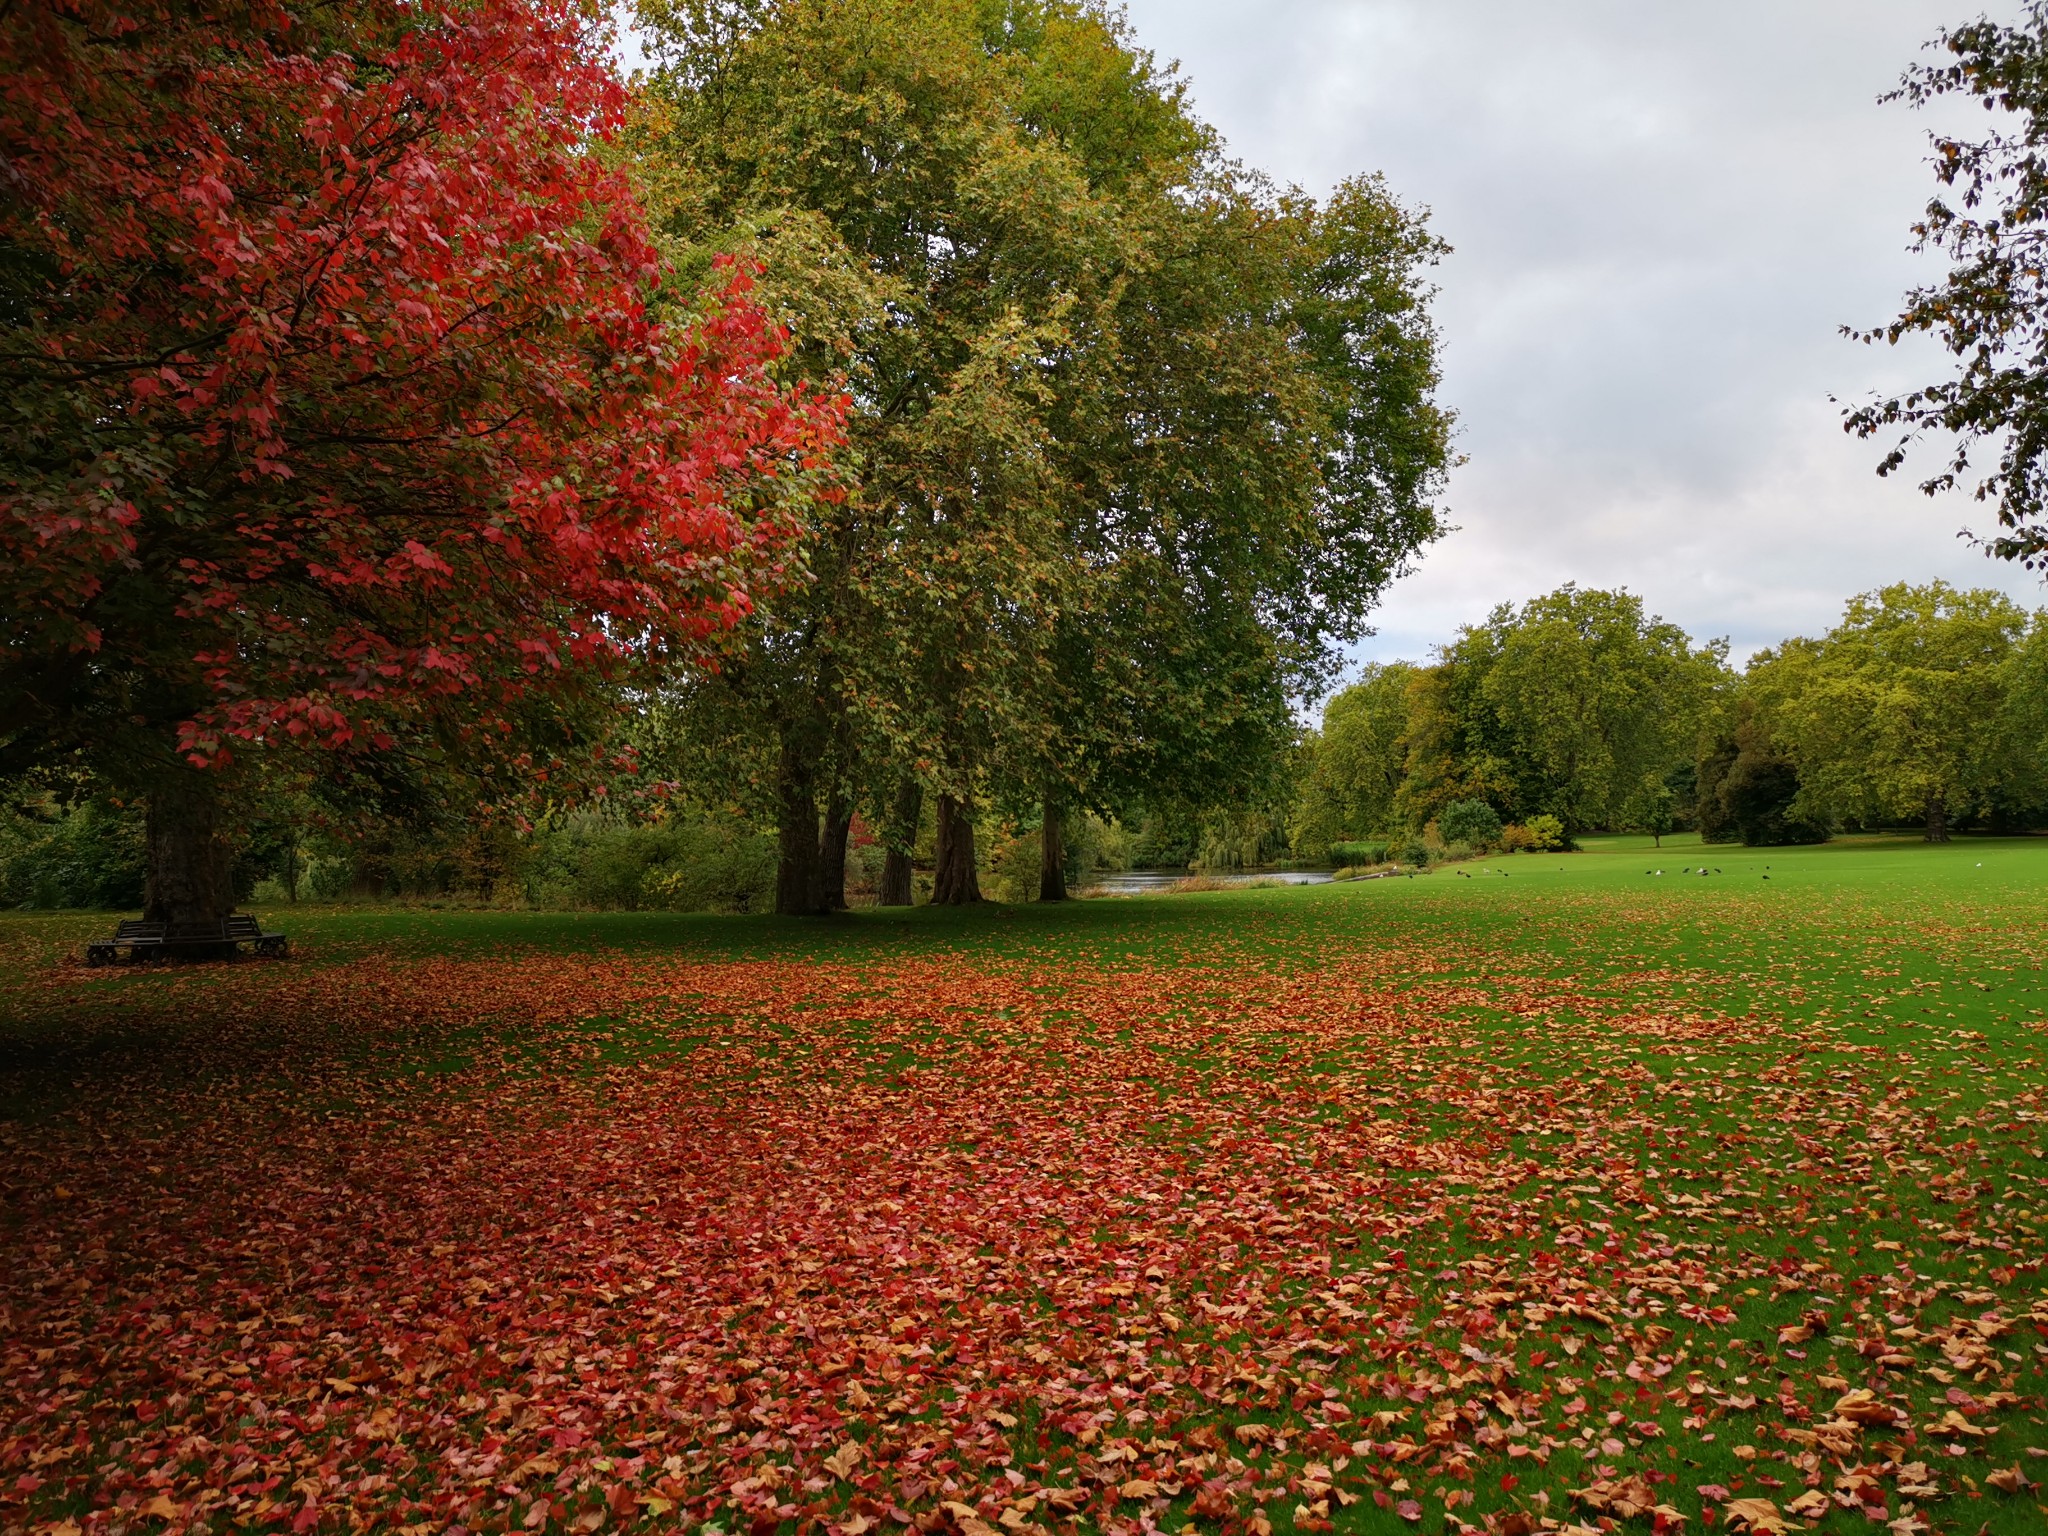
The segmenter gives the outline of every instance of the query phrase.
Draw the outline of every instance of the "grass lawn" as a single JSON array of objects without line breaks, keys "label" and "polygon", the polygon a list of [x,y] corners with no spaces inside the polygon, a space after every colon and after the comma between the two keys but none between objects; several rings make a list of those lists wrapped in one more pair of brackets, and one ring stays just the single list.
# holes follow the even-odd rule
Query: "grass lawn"
[{"label": "grass lawn", "polygon": [[1772,852],[1620,839],[1409,880],[820,921],[281,909],[297,959],[181,971],[86,971],[69,958],[105,917],[0,915],[0,1532],[583,1531],[1046,1533],[1610,1528],[2043,1532],[2048,1459],[2048,1142],[2048,840],[1864,841]]}]

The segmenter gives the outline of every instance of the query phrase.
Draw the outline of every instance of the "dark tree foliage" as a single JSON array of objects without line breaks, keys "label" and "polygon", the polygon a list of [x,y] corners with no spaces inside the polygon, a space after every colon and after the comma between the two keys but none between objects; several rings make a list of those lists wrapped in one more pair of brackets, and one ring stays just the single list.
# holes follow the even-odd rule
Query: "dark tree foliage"
[{"label": "dark tree foliage", "polygon": [[[2038,570],[2048,564],[2048,2],[2029,0],[2023,21],[2009,26],[1982,19],[1942,33],[1931,46],[1949,57],[1913,68],[1887,98],[1918,105],[1947,96],[1975,97],[1994,118],[1988,133],[1975,139],[1934,135],[1932,163],[1941,188],[1913,229],[1916,249],[1944,254],[1952,264],[1944,281],[1910,291],[1898,318],[1858,337],[1892,344],[1915,332],[1936,337],[1957,362],[1954,376],[1847,413],[1846,429],[1866,439],[1899,427],[1905,429],[1878,468],[1886,476],[1901,467],[1913,442],[1930,428],[1953,434],[1956,442],[1944,468],[1921,483],[1928,495],[1967,483],[1977,500],[1995,503],[2000,533],[1982,542],[1991,554]],[[1986,449],[1996,454],[1995,468],[1978,465],[1973,456]]]},{"label": "dark tree foliage", "polygon": [[1503,829],[1501,818],[1493,806],[1483,800],[1463,800],[1448,804],[1438,817],[1439,832],[1447,843],[1465,843],[1477,847],[1489,847],[1499,844]]},{"label": "dark tree foliage", "polygon": [[1710,843],[1740,842],[1748,846],[1783,846],[1826,842],[1830,834],[1826,826],[1810,817],[1796,814],[1793,808],[1801,787],[1798,770],[1745,700],[1732,732],[1711,741],[1699,764],[1699,818],[1703,840]]},{"label": "dark tree foliage", "polygon": [[1738,756],[1738,749],[1731,733],[1716,734],[1704,746],[1697,765],[1695,819],[1703,842],[1710,844],[1731,844],[1741,842],[1741,833],[1722,793],[1722,787]]}]

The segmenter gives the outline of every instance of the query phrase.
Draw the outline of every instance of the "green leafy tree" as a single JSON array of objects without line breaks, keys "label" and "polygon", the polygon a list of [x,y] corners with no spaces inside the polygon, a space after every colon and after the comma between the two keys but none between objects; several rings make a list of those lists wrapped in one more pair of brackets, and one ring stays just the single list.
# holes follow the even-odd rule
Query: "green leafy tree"
[{"label": "green leafy tree", "polygon": [[1432,819],[1453,801],[1483,798],[1517,820],[1554,814],[1569,837],[1588,830],[1645,824],[1665,800],[1667,775],[1691,756],[1703,716],[1727,680],[1724,643],[1695,646],[1680,628],[1646,614],[1638,597],[1568,586],[1516,608],[1504,605],[1445,648],[1430,683],[1416,692],[1409,769],[1400,798],[1412,821]]},{"label": "green leafy tree", "polygon": [[1320,730],[1305,741],[1290,831],[1296,852],[1316,857],[1333,844],[1390,832],[1398,825],[1397,800],[1406,770],[1410,694],[1419,670],[1405,663],[1368,665],[1359,681],[1335,694],[1324,707]]},{"label": "green leafy tree", "polygon": [[1447,460],[1448,419],[1432,405],[1435,341],[1418,275],[1441,249],[1376,181],[1355,181],[1321,205],[1245,177],[1185,109],[1181,87],[1097,8],[1078,4],[808,0],[645,6],[662,61],[640,139],[645,175],[684,265],[738,249],[760,264],[759,297],[798,333],[792,366],[849,394],[847,497],[817,516],[805,542],[809,584],[761,613],[718,678],[690,685],[679,713],[712,739],[745,721],[775,742],[772,800],[783,842],[782,910],[831,907],[833,853],[854,803],[866,804],[892,846],[884,899],[908,899],[908,844],[935,794],[937,900],[974,899],[976,811],[1038,822],[1044,843],[1042,895],[1062,895],[1060,829],[1074,808],[1124,809],[1144,799],[1202,807],[1268,782],[1294,740],[1290,698],[1317,684],[1379,590],[1436,525],[1431,498]]},{"label": "green leafy tree", "polygon": [[1738,701],[1731,729],[1709,736],[1699,767],[1699,817],[1704,842],[1739,842],[1751,846],[1775,846],[1824,842],[1830,834],[1825,821],[1800,807],[1801,781],[1797,765],[1773,737],[1751,698]]},{"label": "green leafy tree", "polygon": [[1962,591],[1940,581],[1924,585],[1897,584],[1850,600],[1841,622],[1818,641],[1791,641],[1751,663],[1747,688],[1796,767],[1800,785],[1797,808],[1803,816],[1871,822],[1921,820],[1929,842],[1948,841],[1950,824],[1959,815],[1986,813],[2022,789],[2034,767],[2029,754],[2016,750],[2010,700],[2029,616],[2006,596],[1991,590]]}]

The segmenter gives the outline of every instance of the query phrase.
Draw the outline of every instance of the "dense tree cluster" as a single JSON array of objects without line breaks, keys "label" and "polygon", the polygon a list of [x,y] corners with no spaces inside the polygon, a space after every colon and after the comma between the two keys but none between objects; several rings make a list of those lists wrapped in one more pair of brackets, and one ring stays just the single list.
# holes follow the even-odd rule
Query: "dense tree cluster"
[{"label": "dense tree cluster", "polygon": [[1450,458],[1424,276],[1442,247],[1373,177],[1315,201],[1235,165],[1118,17],[1090,0],[674,0],[642,9],[658,66],[636,95],[615,76],[592,8],[566,0],[223,9],[176,0],[72,0],[0,13],[0,148],[12,179],[0,220],[0,584],[13,624],[0,663],[0,777],[147,810],[152,914],[204,918],[232,903],[236,849],[264,819],[308,814],[328,830],[563,813],[595,793],[773,825],[781,911],[838,907],[857,823],[881,833],[887,897],[907,901],[917,829],[936,829],[936,899],[978,898],[977,832],[995,816],[1040,830],[1043,895],[1061,895],[1063,826],[1139,802],[1212,807],[1270,785],[1292,747],[1297,702],[1325,685],[1382,589],[1438,530],[1433,499]]},{"label": "dense tree cluster", "polygon": [[1995,591],[1961,591],[1939,583],[1894,586],[1850,600],[1840,624],[1818,639],[1791,639],[1732,670],[1723,643],[1696,644],[1674,627],[1647,616],[1632,595],[1565,588],[1464,630],[1429,666],[1377,665],[1327,704],[1320,729],[1306,741],[1291,824],[1297,853],[1315,857],[1332,844],[1436,831],[1443,841],[1499,846],[1535,816],[1555,816],[1568,835],[1597,830],[1664,832],[1690,825],[1710,840],[1766,845],[1824,840],[1834,828],[1919,824],[1938,842],[1959,819],[1990,827],[2027,825],[2048,810],[2048,616],[2030,615]]},{"label": "dense tree cluster", "polygon": [[695,0],[646,10],[660,57],[638,146],[662,228],[683,267],[738,249],[760,268],[761,293],[803,340],[791,371],[848,388],[848,494],[805,529],[806,585],[752,617],[716,674],[681,680],[659,702],[657,754],[681,780],[704,783],[747,763],[741,805],[779,827],[779,910],[804,913],[841,905],[848,834],[858,811],[890,850],[883,900],[910,900],[910,851],[922,821],[935,831],[934,900],[978,897],[977,826],[1021,817],[1041,829],[1041,894],[1062,895],[1061,827],[1080,809],[1215,805],[1265,787],[1290,749],[1294,701],[1323,682],[1383,588],[1438,527],[1431,500],[1449,458],[1421,274],[1441,248],[1376,179],[1357,179],[1319,203],[1243,172],[1186,109],[1181,90],[1103,9],[1059,0],[786,0],[773,4]]}]

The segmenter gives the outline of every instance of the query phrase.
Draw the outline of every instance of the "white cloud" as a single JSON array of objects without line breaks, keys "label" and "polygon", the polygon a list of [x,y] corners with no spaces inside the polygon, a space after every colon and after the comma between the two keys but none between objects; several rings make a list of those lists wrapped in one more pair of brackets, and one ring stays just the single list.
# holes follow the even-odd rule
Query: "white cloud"
[{"label": "white cloud", "polygon": [[1502,600],[1521,600],[1561,582],[1627,586],[1699,636],[1729,634],[1739,653],[1830,624],[1847,595],[1889,581],[1940,576],[2042,602],[2039,581],[1979,556],[1954,536],[1984,510],[1960,495],[1929,502],[1907,480],[1876,479],[1877,447],[1844,437],[1830,395],[1850,400],[1938,372],[1939,357],[1861,348],[1837,330],[1888,319],[1905,287],[1936,272],[1905,252],[1907,226],[1929,196],[1924,114],[1875,102],[1934,32],[1969,13],[1935,0],[1724,0],[1713,7],[1638,0],[1130,0],[1129,14],[1142,43],[1184,64],[1198,107],[1247,162],[1315,191],[1359,170],[1381,169],[1458,249],[1440,272],[1447,400],[1460,412],[1467,466],[1455,475],[1448,502],[1459,526],[1390,597],[1368,656],[1417,656]]}]

